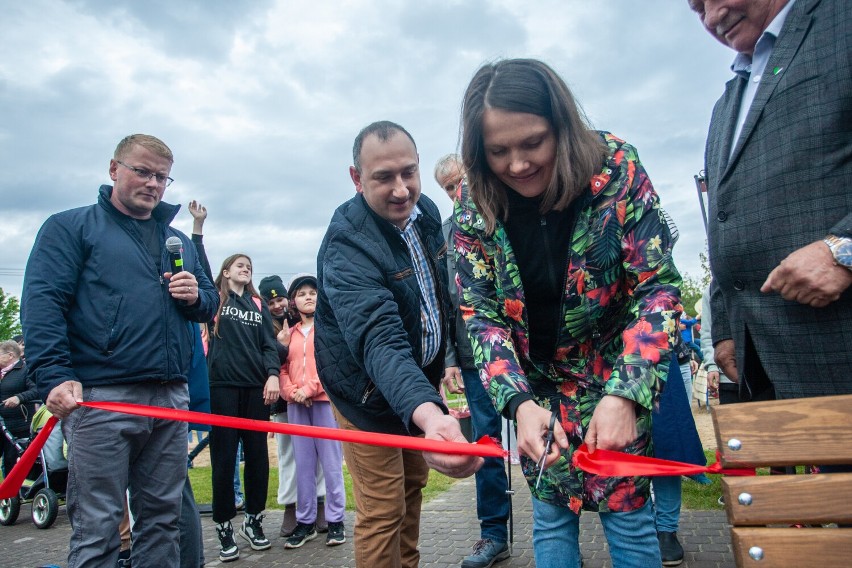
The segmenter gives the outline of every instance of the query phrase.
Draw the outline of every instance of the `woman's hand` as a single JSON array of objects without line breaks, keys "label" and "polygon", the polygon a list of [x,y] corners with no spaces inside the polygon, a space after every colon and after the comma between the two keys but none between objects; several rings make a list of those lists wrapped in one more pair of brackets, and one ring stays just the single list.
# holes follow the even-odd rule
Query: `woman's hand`
[{"label": "woman's hand", "polygon": [[6,399],[2,402],[3,406],[7,408],[14,408],[20,405],[20,400],[18,396],[13,396]]},{"label": "woman's hand", "polygon": [[288,347],[290,342],[290,331],[285,318],[285,320],[281,331],[279,331],[276,337],[277,341],[283,346]]},{"label": "woman's hand", "polygon": [[635,402],[618,396],[606,395],[601,400],[595,409],[584,440],[591,454],[598,448],[609,450],[620,451],[636,440],[637,436]]},{"label": "woman's hand", "polygon": [[[521,404],[516,412],[518,451],[537,462],[538,462],[545,450],[545,443],[552,412],[539,406],[531,399]],[[560,449],[568,449],[569,445],[567,437],[558,419],[554,425],[553,443],[544,464],[544,470],[560,458]]]},{"label": "woman's hand", "polygon": [[272,375],[270,375],[267,380],[264,387],[263,392],[264,403],[269,406],[279,398],[279,377]]},{"label": "woman's hand", "polygon": [[193,218],[193,234],[203,235],[203,224],[207,217],[207,209],[200,203],[193,199],[188,206],[189,211]]},{"label": "woman's hand", "polygon": [[307,407],[312,407],[312,398],[311,400],[300,386],[292,395],[293,401],[299,404],[302,404]]},{"label": "woman's hand", "polygon": [[449,393],[456,394],[464,394],[465,390],[460,368],[456,366],[452,367],[446,367],[442,382],[443,386]]}]

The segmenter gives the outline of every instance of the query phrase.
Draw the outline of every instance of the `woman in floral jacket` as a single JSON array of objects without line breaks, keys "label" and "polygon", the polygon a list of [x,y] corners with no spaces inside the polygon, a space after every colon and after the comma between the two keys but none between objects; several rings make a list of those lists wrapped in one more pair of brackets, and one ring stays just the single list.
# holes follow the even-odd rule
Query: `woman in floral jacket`
[{"label": "woman in floral jacket", "polygon": [[[600,511],[614,566],[660,566],[660,557],[650,502],[648,477],[607,478],[584,473],[571,465],[572,454],[580,444],[650,456],[651,411],[667,373],[677,323],[680,279],[671,257],[673,241],[657,196],[632,146],[608,133],[590,130],[565,83],[545,64],[532,60],[507,60],[483,66],[472,79],[464,98],[462,151],[468,182],[455,206],[455,247],[462,298],[461,305],[480,375],[500,412],[516,421],[523,468],[533,493],[535,565],[580,567],[578,532],[580,509]],[[538,460],[545,450],[544,439],[552,414],[557,414],[553,443],[540,484]]]}]

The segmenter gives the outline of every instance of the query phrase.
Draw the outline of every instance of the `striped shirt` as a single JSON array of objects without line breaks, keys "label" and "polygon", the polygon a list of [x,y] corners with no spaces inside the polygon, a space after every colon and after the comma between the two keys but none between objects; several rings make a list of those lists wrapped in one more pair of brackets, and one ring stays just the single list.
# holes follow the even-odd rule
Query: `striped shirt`
[{"label": "striped shirt", "polygon": [[405,228],[400,233],[406,243],[411,256],[421,296],[422,362],[422,367],[427,366],[437,355],[440,347],[441,333],[440,317],[435,278],[430,267],[429,261],[421,239],[414,222],[421,213],[416,205]]}]

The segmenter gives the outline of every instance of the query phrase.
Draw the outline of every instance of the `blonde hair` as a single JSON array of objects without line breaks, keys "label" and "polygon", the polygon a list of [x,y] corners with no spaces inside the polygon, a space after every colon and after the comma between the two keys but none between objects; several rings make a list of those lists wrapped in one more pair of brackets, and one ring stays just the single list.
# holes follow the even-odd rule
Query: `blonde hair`
[{"label": "blonde hair", "polygon": [[143,134],[133,134],[126,137],[120,141],[115,150],[114,155],[114,160],[122,159],[131,149],[135,145],[142,146],[157,155],[166,159],[172,164],[174,161],[172,152],[166,144],[154,136]]}]

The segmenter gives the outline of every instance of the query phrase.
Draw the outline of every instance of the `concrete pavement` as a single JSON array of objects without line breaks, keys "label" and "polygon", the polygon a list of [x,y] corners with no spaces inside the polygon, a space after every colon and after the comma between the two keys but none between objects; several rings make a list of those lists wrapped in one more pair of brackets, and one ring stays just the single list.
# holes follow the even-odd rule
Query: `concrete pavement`
[{"label": "concrete pavement", "polygon": [[[475,484],[472,478],[456,482],[446,493],[424,505],[422,515],[420,548],[422,568],[457,568],[479,536],[475,507]],[[347,541],[344,545],[328,547],[322,534],[316,539],[295,550],[283,549],[284,540],[278,536],[283,511],[274,510],[268,512],[264,522],[265,531],[274,546],[268,551],[254,553],[243,539],[237,536],[242,558],[226,566],[286,567],[295,566],[341,568],[354,566],[352,543],[353,513],[347,513],[346,523]],[[30,505],[24,504],[17,524],[8,527],[0,526],[0,566],[7,568],[34,568],[48,563],[65,567],[70,526],[63,506],[53,527],[46,530],[37,530],[30,520]],[[734,568],[734,563],[730,545],[730,533],[723,511],[682,511],[679,536],[685,550],[684,568]],[[514,466],[512,476],[516,491],[514,499],[514,539],[513,554],[510,559],[495,565],[500,568],[535,567],[531,545],[532,527],[530,494],[522,479],[519,467]],[[585,568],[602,568],[611,566],[601,526],[597,515],[586,513],[581,518],[581,546]],[[223,566],[218,559],[218,543],[212,521],[208,516],[203,518],[207,567]]]}]

